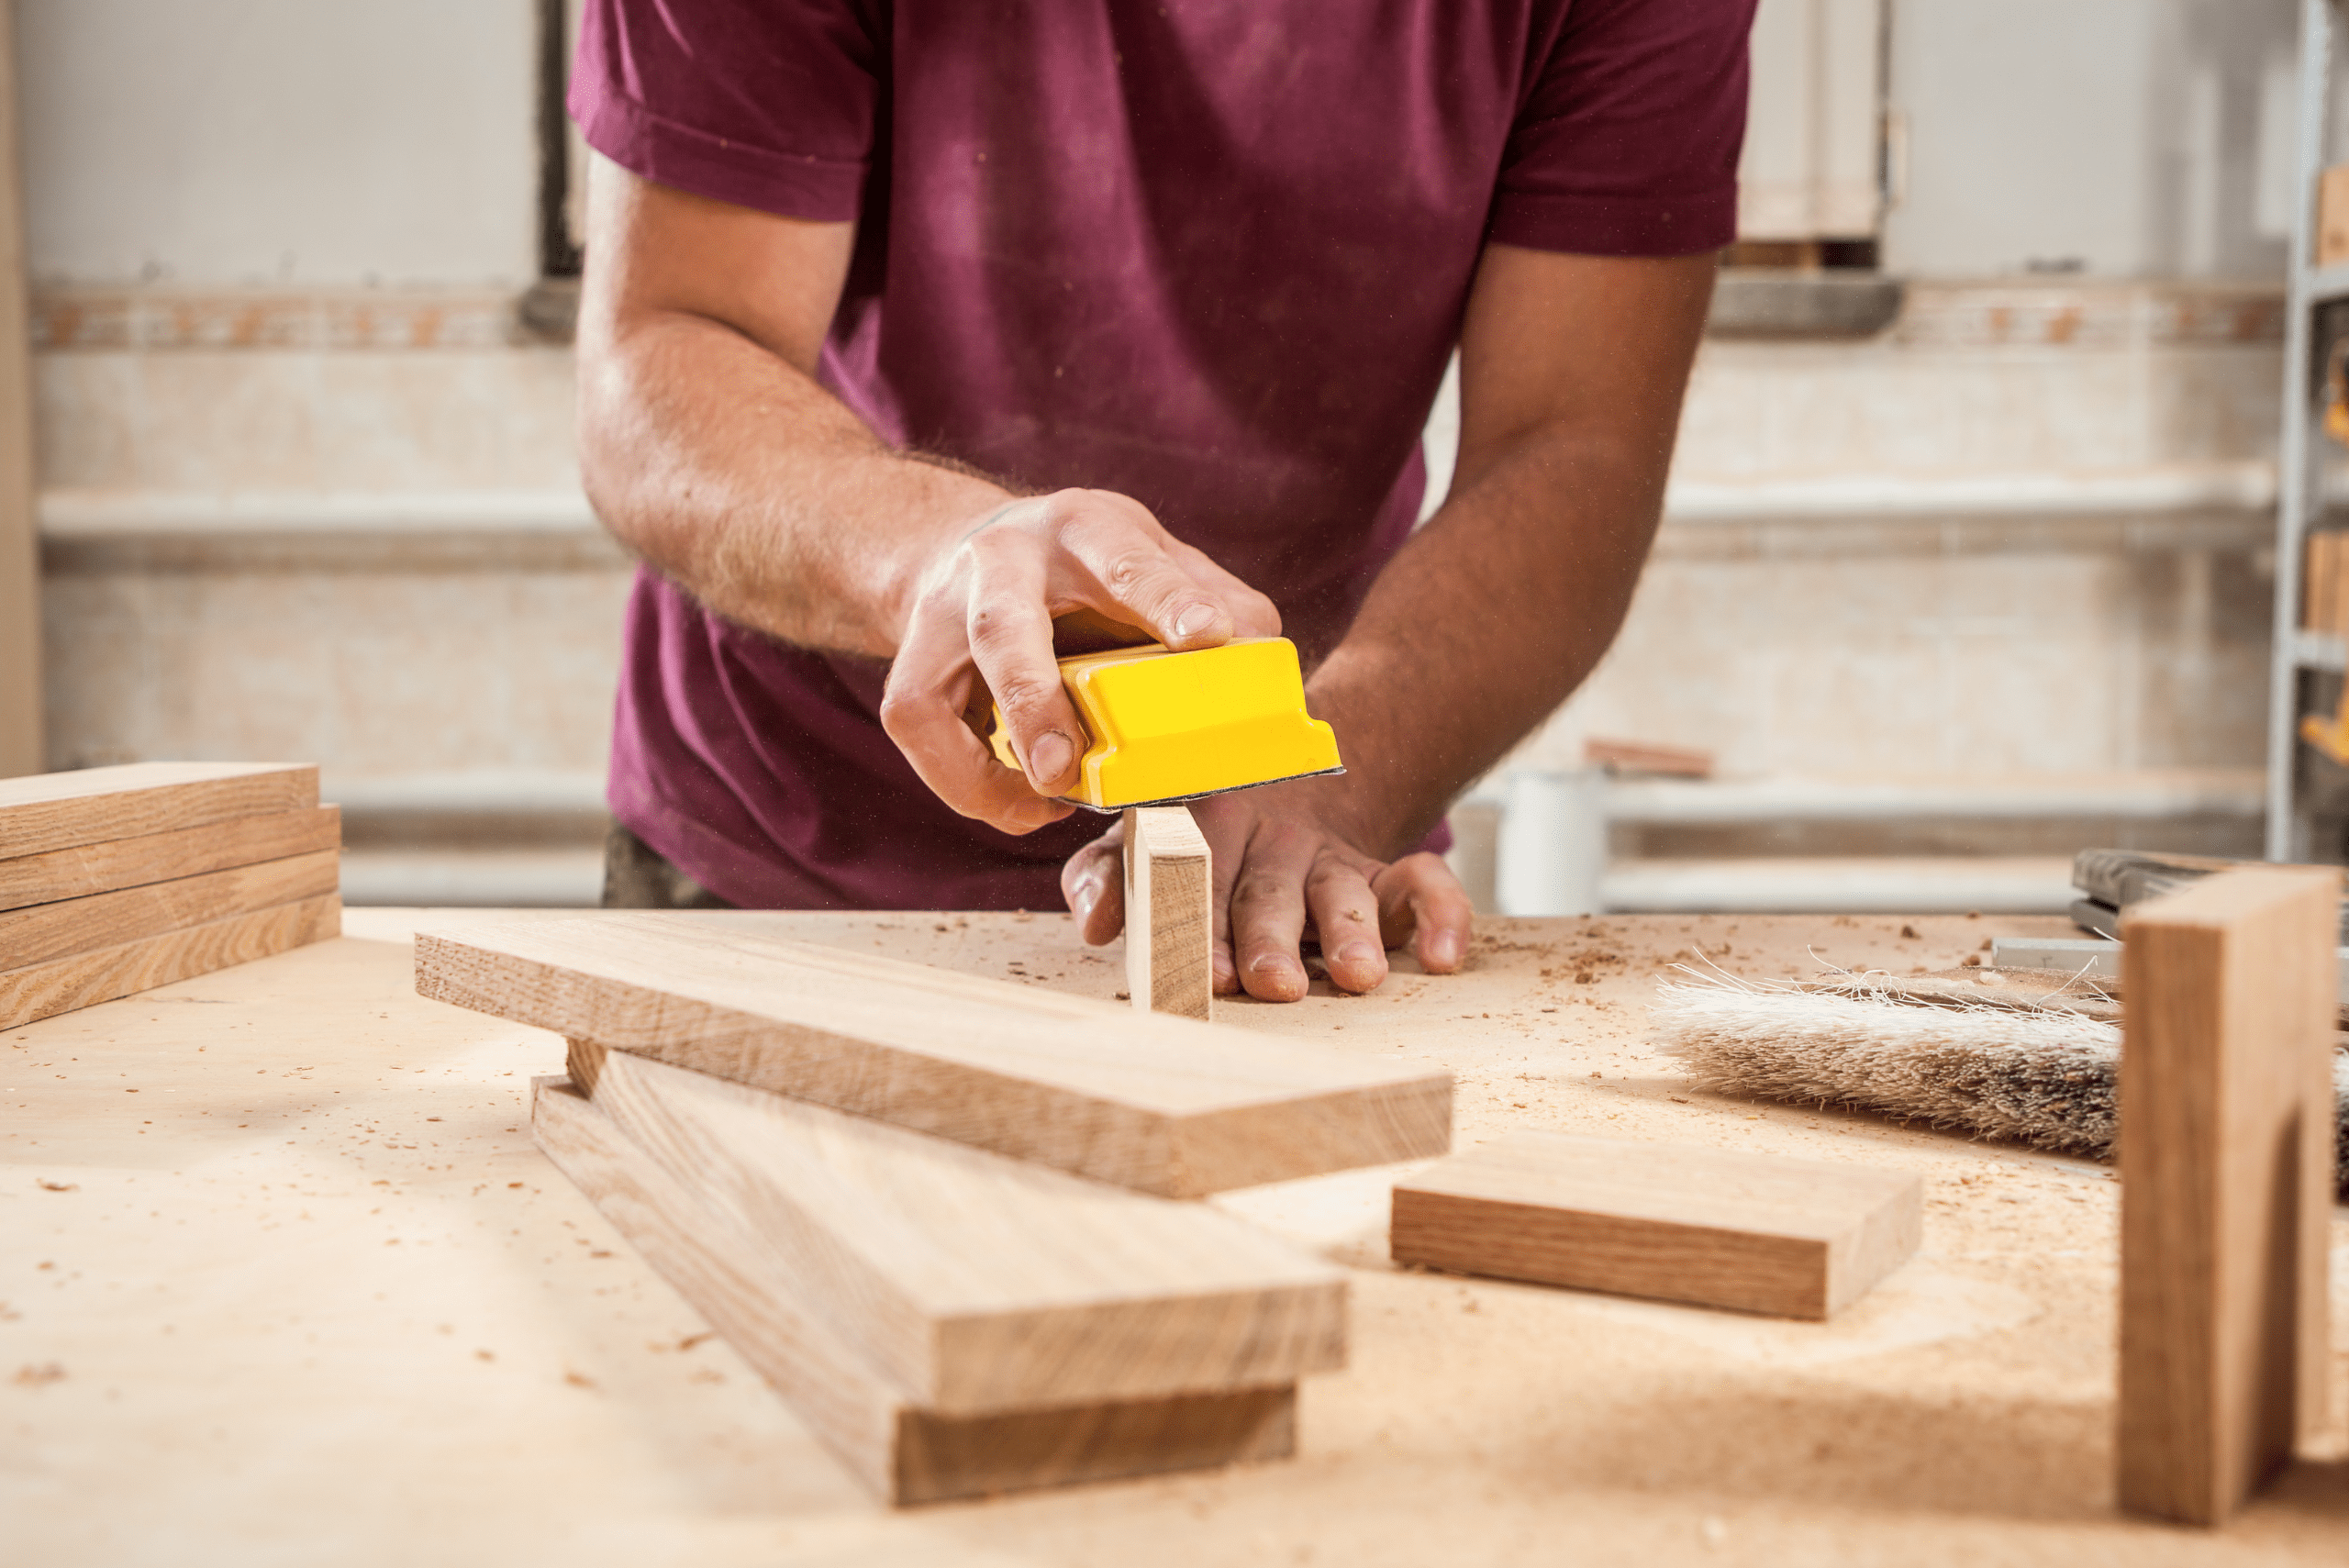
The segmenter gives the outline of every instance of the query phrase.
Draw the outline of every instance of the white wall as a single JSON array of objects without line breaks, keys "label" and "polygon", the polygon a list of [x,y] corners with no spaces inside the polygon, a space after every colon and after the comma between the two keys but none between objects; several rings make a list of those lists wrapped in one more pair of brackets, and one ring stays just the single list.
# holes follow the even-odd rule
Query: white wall
[{"label": "white wall", "polygon": [[2289,97],[2298,22],[2295,0],[1892,0],[1889,84],[1897,198],[1887,217],[1883,247],[1887,270],[1927,278],[2073,271],[2103,277],[2251,277],[2281,272],[2289,206],[2277,178],[2288,167]]},{"label": "white wall", "polygon": [[524,0],[17,0],[30,270],[37,283],[340,285],[372,284],[525,284],[535,272],[534,16]]}]

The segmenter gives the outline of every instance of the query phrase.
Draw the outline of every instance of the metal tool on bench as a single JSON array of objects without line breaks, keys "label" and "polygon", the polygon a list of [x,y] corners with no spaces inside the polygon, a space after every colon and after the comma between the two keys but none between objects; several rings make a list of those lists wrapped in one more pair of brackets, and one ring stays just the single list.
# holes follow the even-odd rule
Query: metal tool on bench
[{"label": "metal tool on bench", "polygon": [[[1238,639],[1215,648],[1176,652],[1156,643],[1073,655],[1058,661],[1063,684],[1088,735],[1077,784],[1063,799],[1097,812],[1115,813],[1129,807],[1173,804],[1285,779],[1344,772],[1331,727],[1308,714],[1297,648],[1284,637]],[[989,742],[999,761],[1017,771],[1020,766],[997,706]]]}]

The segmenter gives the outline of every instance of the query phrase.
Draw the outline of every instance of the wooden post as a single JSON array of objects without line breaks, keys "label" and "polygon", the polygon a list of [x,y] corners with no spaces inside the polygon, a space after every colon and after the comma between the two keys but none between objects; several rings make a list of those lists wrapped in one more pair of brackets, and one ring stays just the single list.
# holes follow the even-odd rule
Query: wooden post
[{"label": "wooden post", "polygon": [[2121,1505],[2130,1511],[2195,1524],[2221,1524],[2289,1461],[2296,1442],[2325,1423],[2329,1376],[2327,1246],[2332,1203],[2334,1118],[2331,1078],[2340,881],[2331,870],[2257,867],[2232,871],[2131,909],[2124,924],[2124,1043],[2121,1077],[2121,1269],[2118,1478]]},{"label": "wooden post", "polygon": [[1134,1007],[1202,1019],[1211,1018],[1213,987],[1210,851],[1187,807],[1128,808],[1125,812],[1125,940],[1129,989]]},{"label": "wooden post", "polygon": [[44,772],[39,550],[36,531],[30,374],[24,235],[18,145],[13,8],[0,9],[0,778]]}]

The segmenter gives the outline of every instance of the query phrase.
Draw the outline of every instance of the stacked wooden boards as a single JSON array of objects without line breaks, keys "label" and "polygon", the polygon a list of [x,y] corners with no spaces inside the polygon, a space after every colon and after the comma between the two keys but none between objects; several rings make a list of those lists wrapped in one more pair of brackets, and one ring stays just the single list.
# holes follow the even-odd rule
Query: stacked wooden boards
[{"label": "stacked wooden boards", "polygon": [[0,780],[0,1029],[17,1025],[332,937],[340,930],[340,815],[318,802],[317,769],[305,764],[157,762]]},{"label": "stacked wooden boards", "polygon": [[477,919],[417,937],[419,993],[557,1031],[571,1040],[571,1077],[536,1086],[535,1136],[640,1251],[785,1395],[848,1466],[892,1501],[908,1502],[1284,1455],[1292,1449],[1295,1380],[1343,1363],[1341,1273],[1206,1207],[1172,1201],[1234,1186],[1437,1153],[1449,1145],[1449,1075],[668,915],[617,914],[528,921]]}]

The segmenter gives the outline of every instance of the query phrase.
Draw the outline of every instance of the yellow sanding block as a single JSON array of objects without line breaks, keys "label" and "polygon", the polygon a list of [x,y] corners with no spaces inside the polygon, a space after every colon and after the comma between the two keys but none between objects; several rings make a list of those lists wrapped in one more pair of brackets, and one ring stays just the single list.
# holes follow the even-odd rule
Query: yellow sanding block
[{"label": "yellow sanding block", "polygon": [[[1297,651],[1288,639],[1241,639],[1215,648],[1177,652],[1157,644],[1073,656],[1058,662],[1064,688],[1089,734],[1077,784],[1065,799],[1102,812],[1178,801],[1293,777],[1343,772],[1332,728],[1308,713]],[[1014,770],[1019,767],[997,708],[990,743],[997,758]]]}]

